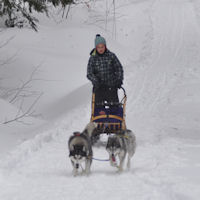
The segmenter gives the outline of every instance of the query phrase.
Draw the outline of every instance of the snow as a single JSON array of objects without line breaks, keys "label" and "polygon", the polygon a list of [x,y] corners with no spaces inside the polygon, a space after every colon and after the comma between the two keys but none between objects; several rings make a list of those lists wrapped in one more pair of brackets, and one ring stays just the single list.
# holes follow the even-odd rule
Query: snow
[{"label": "snow", "polygon": [[[34,128],[30,127],[26,128],[27,135],[23,142],[14,143],[12,150],[8,148],[8,154],[3,153],[0,162],[0,199],[9,200],[14,199],[18,200],[29,199],[47,200],[64,199],[110,199],[167,200],[171,199],[184,200],[198,200],[200,195],[200,178],[199,174],[200,164],[200,137],[199,133],[200,129],[200,85],[199,57],[200,53],[200,26],[199,9],[200,3],[196,0],[152,0],[136,1],[126,0],[117,2],[117,35],[116,40],[112,38],[112,19],[109,19],[106,32],[104,23],[98,19],[103,19],[105,5],[104,1],[93,2],[90,9],[83,5],[74,9],[76,15],[71,14],[68,22],[62,21],[58,24],[46,18],[41,18],[39,34],[25,29],[7,30],[7,37],[15,34],[15,38],[6,47],[5,51],[9,56],[14,52],[19,51],[18,57],[3,70],[4,75],[12,78],[17,77],[11,84],[16,84],[19,78],[25,78],[35,65],[42,63],[40,75],[40,79],[53,81],[35,82],[33,86],[35,90],[42,90],[45,94],[36,109],[43,114],[45,120]],[[127,110],[127,125],[137,136],[137,150],[132,162],[132,170],[119,174],[106,162],[93,161],[92,168],[92,174],[88,177],[82,176],[74,178],[70,161],[68,157],[67,141],[72,132],[83,129],[90,119],[91,86],[85,77],[87,63],[95,34],[99,32],[106,36],[110,50],[116,53],[124,66],[125,74],[125,87],[128,95]],[[1,120],[6,116],[2,109],[11,114],[15,114],[17,107],[8,103],[4,100],[0,100]],[[104,159],[108,157],[104,147],[94,147],[94,157]],[[15,130],[15,138],[21,140],[24,136],[20,135],[19,126]],[[6,145],[11,145],[10,141],[6,139]],[[5,133],[0,139],[4,141]],[[67,42],[62,42],[64,37]]]}]

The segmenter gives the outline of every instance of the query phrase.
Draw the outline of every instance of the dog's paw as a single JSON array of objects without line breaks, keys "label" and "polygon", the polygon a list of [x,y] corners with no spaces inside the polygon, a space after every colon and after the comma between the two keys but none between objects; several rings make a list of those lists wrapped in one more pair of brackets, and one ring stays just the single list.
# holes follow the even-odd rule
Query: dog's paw
[{"label": "dog's paw", "polygon": [[122,167],[118,167],[118,173],[122,173],[123,172],[123,168]]},{"label": "dog's paw", "polygon": [[112,167],[118,167],[117,162],[115,162],[111,161],[110,164]]},{"label": "dog's paw", "polygon": [[79,173],[73,172],[73,175],[75,178],[78,174]]},{"label": "dog's paw", "polygon": [[83,173],[84,174],[82,175],[89,176],[91,173],[90,169],[88,172],[88,170],[84,170]]}]

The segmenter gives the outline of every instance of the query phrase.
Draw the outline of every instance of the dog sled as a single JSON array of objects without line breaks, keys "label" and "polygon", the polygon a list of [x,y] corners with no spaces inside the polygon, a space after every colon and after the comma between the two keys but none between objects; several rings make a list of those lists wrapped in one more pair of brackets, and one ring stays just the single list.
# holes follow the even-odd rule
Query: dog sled
[{"label": "dog sled", "polygon": [[[100,104],[95,102],[95,95],[93,92],[92,99],[92,110],[90,124],[89,122],[83,132],[74,132],[74,135],[70,137],[69,142],[68,140],[69,155],[73,168],[73,172],[74,176],[78,175],[80,170],[87,175],[89,175],[92,162],[92,160],[103,161],[109,161],[111,166],[117,168],[119,172],[123,172],[123,164],[125,160],[126,155],[128,155],[127,164],[127,168],[130,169],[131,162],[130,161],[135,152],[136,144],[136,139],[134,133],[130,130],[126,128],[125,118],[126,116],[125,112],[126,106],[127,97],[124,88],[120,88],[123,90],[123,99],[119,102],[104,102]],[[105,144],[109,157],[108,159],[99,159],[93,157],[93,146],[100,138],[100,134],[105,134],[109,135],[107,143]],[[98,144],[103,144],[102,142]],[[82,163],[84,164],[82,167]]]},{"label": "dog sled", "polygon": [[93,93],[92,98],[92,107],[91,122],[95,122],[97,124],[97,128],[96,129],[95,134],[101,134],[105,133],[109,134],[113,133],[115,134],[122,133],[126,130],[126,126],[125,119],[126,115],[125,111],[126,109],[126,105],[127,97],[126,92],[124,88],[120,88],[123,90],[123,97],[119,103],[113,102],[103,102],[100,106],[99,104],[97,105],[95,101],[95,93]]}]

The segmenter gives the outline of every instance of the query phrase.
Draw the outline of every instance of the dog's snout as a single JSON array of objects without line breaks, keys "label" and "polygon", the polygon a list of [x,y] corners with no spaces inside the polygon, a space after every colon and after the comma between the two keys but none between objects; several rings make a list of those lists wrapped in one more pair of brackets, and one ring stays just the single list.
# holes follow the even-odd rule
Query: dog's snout
[{"label": "dog's snout", "polygon": [[79,168],[79,164],[76,164],[76,168],[78,169]]}]

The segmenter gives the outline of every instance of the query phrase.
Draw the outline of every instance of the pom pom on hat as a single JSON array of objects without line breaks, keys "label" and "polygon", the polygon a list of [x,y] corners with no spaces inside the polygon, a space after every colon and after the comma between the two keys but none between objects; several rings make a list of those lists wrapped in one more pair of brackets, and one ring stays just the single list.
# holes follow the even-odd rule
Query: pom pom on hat
[{"label": "pom pom on hat", "polygon": [[106,41],[104,37],[103,37],[99,34],[97,34],[95,40],[95,49],[97,45],[100,44],[104,44],[106,47]]}]

